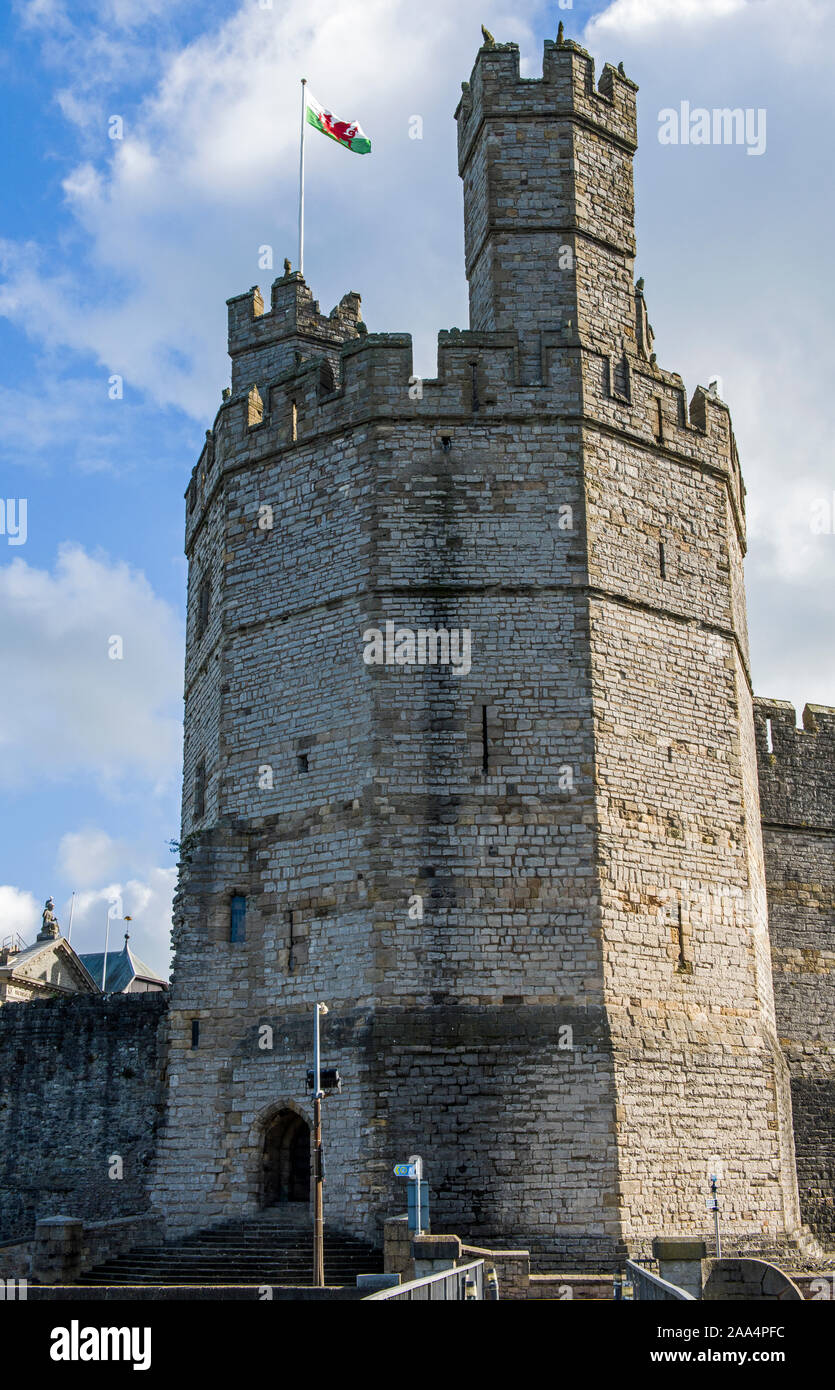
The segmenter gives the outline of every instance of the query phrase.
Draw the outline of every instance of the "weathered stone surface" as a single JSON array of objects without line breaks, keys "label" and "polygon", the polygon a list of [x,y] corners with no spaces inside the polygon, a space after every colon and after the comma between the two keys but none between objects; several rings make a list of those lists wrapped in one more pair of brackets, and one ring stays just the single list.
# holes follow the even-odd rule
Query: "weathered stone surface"
[{"label": "weathered stone surface", "polygon": [[[575,45],[546,45],[542,81],[522,81],[514,45],[482,50],[457,112],[471,329],[440,334],[437,379],[415,384],[408,336],[363,333],[355,298],[324,320],[298,276],[275,282],[268,312],[254,291],[229,303],[233,381],[188,490],[187,545],[190,566],[182,878],[176,906],[169,1105],[154,1198],[172,1226],[186,1228],[257,1205],[265,1127],[281,1104],[310,1116],[304,1085],[314,1000],[328,1000],[323,1047],[344,1078],[342,1094],[325,1102],[329,1218],[372,1237],[403,1202],[391,1166],[416,1151],[426,1160],[434,1228],[522,1242],[542,1260],[589,1266],[623,1252],[646,1253],[659,1230],[702,1235],[708,1175],[717,1152],[724,1162],[723,1221],[731,1234],[779,1235],[798,1226],[788,1075],[775,1030],[743,585],[744,491],[727,407],[700,387],[688,404],[681,378],[652,361],[643,289],[634,285],[635,85],[608,65],[595,88],[590,57]],[[469,629],[472,668],[362,664],[363,632],[395,627]],[[246,940],[230,940],[231,896],[247,898]],[[213,600],[204,624],[199,599],[208,578]]]},{"label": "weathered stone surface", "polygon": [[772,1264],[756,1259],[717,1259],[704,1262],[704,1284],[701,1297],[706,1301],[803,1301],[803,1293],[789,1276]]},{"label": "weathered stone surface", "polygon": [[796,1157],[802,1217],[827,1246],[835,1245],[835,710],[807,704],[798,729],[795,710],[788,702],[756,699],[755,710],[777,1028],[790,1071]]},{"label": "weathered stone surface", "polygon": [[[122,1218],[148,1209],[148,1182],[163,1101],[162,1067],[167,997],[148,994],[100,997],[76,995],[65,999],[4,1004],[0,1017],[0,1240],[32,1236],[36,1220],[66,1213],[70,1219]],[[121,1157],[123,1177],[111,1177],[113,1155]]]},{"label": "weathered stone surface", "polygon": [[660,1261],[698,1261],[705,1258],[707,1254],[706,1244],[703,1240],[695,1239],[657,1238],[653,1240],[652,1249],[653,1257]]},{"label": "weathered stone surface", "polygon": [[[11,1048],[1,1204],[13,1236],[58,1196],[73,1195],[72,1216],[123,1216],[143,1197],[160,1084],[167,1098],[152,1182],[153,1209],[172,1235],[252,1212],[267,1197],[265,1136],[284,1112],[311,1120],[307,1082],[315,1001],[327,1000],[322,1059],[342,1072],[342,1092],[324,1100],[327,1221],[377,1241],[405,1199],[391,1168],[417,1152],[425,1159],[433,1228],[531,1251],[538,1267],[605,1269],[627,1252],[642,1258],[664,1230],[699,1240],[708,1230],[707,1177],[720,1159],[722,1228],[730,1248],[779,1243],[800,1224],[792,1128],[793,1097],[804,1218],[832,1233],[833,712],[812,708],[800,734],[789,706],[752,700],[744,600],[745,494],[728,409],[720,399],[656,365],[642,284],[634,285],[635,85],[608,65],[595,87],[590,57],[577,46],[546,44],[543,79],[521,81],[515,45],[482,50],[457,112],[471,328],[440,333],[436,379],[416,381],[408,335],[366,333],[353,292],[326,317],[297,273],[228,303],[232,380],[185,494],[189,576],[181,878],[174,912],[175,965],[167,1031],[155,1033],[166,1001],[119,1001],[138,1012],[116,1016],[108,999],[73,1016],[15,1005],[0,1010],[0,1048]],[[472,640],[470,667],[363,663],[364,633],[395,628],[467,630]],[[138,1076],[117,1081],[118,1065],[89,1070],[87,1034],[144,1060]],[[132,1154],[131,1185],[107,1183],[102,1146]],[[389,1269],[409,1263],[399,1231],[388,1228]],[[43,1116],[56,1158],[43,1161]]]}]

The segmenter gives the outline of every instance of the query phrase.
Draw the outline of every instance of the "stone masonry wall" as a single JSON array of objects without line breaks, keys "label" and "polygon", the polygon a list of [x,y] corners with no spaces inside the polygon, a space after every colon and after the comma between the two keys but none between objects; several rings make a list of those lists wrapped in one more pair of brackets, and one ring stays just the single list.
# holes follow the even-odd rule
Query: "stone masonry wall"
[{"label": "stone masonry wall", "polygon": [[[795,1145],[803,1215],[825,1238],[833,1236],[835,712],[808,706],[799,733],[791,706],[751,699],[744,593],[744,490],[727,406],[658,366],[648,353],[643,288],[633,286],[635,85],[608,65],[596,87],[590,56],[572,44],[546,44],[542,81],[521,80],[515,46],[482,49],[457,111],[472,330],[440,333],[437,378],[415,385],[408,335],[367,333],[353,291],[326,317],[297,272],[274,281],[267,310],[257,288],[228,301],[232,378],[185,495],[189,584],[181,875],[174,915],[173,995],[8,1005],[0,1013],[0,1240],[30,1235],[36,1217],[127,1218],[151,1203],[171,1235],[256,1210],[264,1199],[264,1132],[283,1108],[312,1119],[307,1083],[314,1001],[327,1000],[322,1058],[342,1071],[343,1093],[325,1100],[327,1221],[376,1240],[404,1197],[391,1166],[418,1151],[429,1175],[433,1224],[487,1244],[530,1247],[539,1266],[584,1269],[650,1250],[653,1235],[706,1231],[705,1184],[714,1155],[722,1158],[724,1227],[730,1239],[778,1238],[798,1225]],[[466,629],[472,641],[470,669],[362,662],[366,631]],[[244,930],[231,940],[231,898],[246,899]],[[122,1182],[106,1175],[112,1153],[124,1158]]]},{"label": "stone masonry wall", "polygon": [[[7,1004],[0,1012],[0,1240],[31,1237],[37,1218],[61,1215],[92,1220],[126,1217],[142,1212],[148,1206],[148,1178],[156,1143],[156,1131],[163,1104],[163,1040],[168,997],[146,993],[138,996],[82,997]],[[123,1179],[108,1177],[111,1156],[122,1155]]]},{"label": "stone masonry wall", "polygon": [[[329,1000],[325,1045],[346,1078],[342,1096],[328,1104],[329,1219],[374,1231],[385,1202],[398,1200],[389,1153],[420,1140],[420,1095],[428,1125],[440,1124],[432,1158],[439,1210],[481,1232],[530,1223],[530,1185],[510,1142],[488,1145],[509,1064],[498,1045],[505,1026],[487,1010],[472,1016],[466,1045],[411,1044],[424,1033],[417,1010],[446,1004],[506,1006],[516,1032],[516,1003],[541,999],[555,1039],[593,1006],[599,952],[588,919],[592,872],[588,728],[585,618],[570,594],[579,530],[561,528],[565,505],[583,510],[576,475],[576,429],[543,417],[536,435],[522,442],[514,422],[454,433],[445,452],[432,421],[391,415],[375,429],[317,438],[316,473],[305,438],[290,448],[274,387],[270,418],[257,428],[260,464],[224,474],[223,707],[217,728],[222,815],[182,867],[172,1021],[172,1090],[160,1164],[160,1191],[170,1223],[213,1220],[257,1202],[262,1126],[281,1103],[308,1110],[304,1087],[313,999]],[[538,1058],[533,1035],[526,1067],[553,1119],[527,1139],[547,1202],[534,1222],[570,1249],[596,1251],[617,1238],[606,1211],[588,1212],[588,1191],[614,1185],[610,1075],[603,1042],[587,1064],[582,1036]],[[416,628],[441,623],[473,631],[473,669],[465,679],[438,669],[372,669],[362,663],[362,633],[387,619]],[[355,1005],[378,1006],[381,999],[408,1010],[396,1034],[397,1070],[380,1078],[339,1043]],[[373,337],[347,359],[382,357],[392,408],[408,402],[409,363],[400,357],[396,376]],[[452,396],[468,383],[452,342],[436,387]],[[247,894],[246,941],[229,942],[229,897]],[[276,532],[264,538],[255,526],[259,505],[276,500]],[[559,1194],[550,1192],[546,1174],[564,1145],[567,1176]],[[415,892],[426,901],[426,922],[411,926],[406,909]],[[474,1135],[459,1177],[454,1152],[467,1127]],[[458,1115],[461,1065],[468,1070],[466,1128]],[[455,598],[438,583],[453,569],[466,594]],[[281,1047],[258,1049],[260,1024],[272,1027]],[[487,709],[489,769],[484,777],[482,707]],[[373,1036],[397,1025],[371,1016]],[[191,1047],[191,1020],[200,1021],[200,1047]],[[305,535],[321,538],[302,563]],[[264,766],[273,768],[272,786],[257,785]],[[181,1161],[196,1146],[200,1165]],[[301,418],[312,432],[312,404]]]},{"label": "stone masonry wall", "polygon": [[794,707],[785,702],[757,698],[755,708],[777,1026],[790,1073],[797,1169],[803,1218],[830,1249],[835,1243],[835,710],[807,704],[798,730]]},{"label": "stone masonry wall", "polygon": [[[323,1056],[343,1072],[343,1093],[326,1101],[328,1220],[372,1236],[403,1201],[391,1166],[416,1151],[426,1159],[436,1222],[484,1244],[525,1244],[544,1262],[599,1266],[667,1231],[703,1232],[705,1180],[716,1152],[726,1160],[728,1235],[781,1235],[798,1225],[786,1076],[774,1026],[742,576],[745,536],[742,484],[727,406],[699,387],[688,404],[682,380],[649,357],[643,290],[633,285],[635,85],[608,66],[595,87],[590,57],[573,44],[546,44],[543,80],[521,80],[516,47],[482,48],[457,112],[472,329],[440,333],[437,378],[415,384],[408,336],[366,333],[352,295],[325,322],[297,274],[277,279],[266,312],[259,291],[230,300],[231,382],[190,489],[186,544],[192,573],[217,575],[210,628],[188,636],[184,862],[175,915],[170,1097],[153,1194],[173,1231],[258,1208],[265,1129],[282,1107],[310,1116],[305,1083],[314,1001],[327,1000]],[[362,662],[365,632],[393,627],[467,630],[472,642],[470,669]],[[202,759],[211,778],[204,815],[195,815],[190,778]],[[231,896],[246,896],[246,939],[230,940]]]},{"label": "stone masonry wall", "polygon": [[[740,563],[732,511],[726,505],[729,459],[714,455],[709,435],[700,467],[688,459],[700,442],[693,432],[685,453],[672,429],[662,449],[646,450],[622,406],[620,430],[590,431],[585,450],[591,583],[596,587],[591,620],[596,726],[595,756],[604,924],[604,969],[619,1096],[620,1201],[632,1242],[645,1240],[649,1224],[698,1235],[704,1227],[704,1194],[711,1154],[721,1154],[726,1176],[726,1219],[733,1225],[782,1231],[796,1223],[787,1081],[774,1030],[748,678],[737,637],[728,562]],[[587,409],[598,412],[598,397],[588,390]]]}]

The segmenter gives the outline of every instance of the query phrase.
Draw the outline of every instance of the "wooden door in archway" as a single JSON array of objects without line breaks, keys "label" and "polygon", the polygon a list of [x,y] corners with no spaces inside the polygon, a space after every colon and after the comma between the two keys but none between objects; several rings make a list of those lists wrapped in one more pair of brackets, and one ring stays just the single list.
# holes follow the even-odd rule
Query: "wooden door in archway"
[{"label": "wooden door in archway", "polygon": [[281,1109],[265,1129],[263,1159],[263,1207],[285,1203],[308,1203],[310,1196],[310,1127],[302,1116],[290,1109]]}]

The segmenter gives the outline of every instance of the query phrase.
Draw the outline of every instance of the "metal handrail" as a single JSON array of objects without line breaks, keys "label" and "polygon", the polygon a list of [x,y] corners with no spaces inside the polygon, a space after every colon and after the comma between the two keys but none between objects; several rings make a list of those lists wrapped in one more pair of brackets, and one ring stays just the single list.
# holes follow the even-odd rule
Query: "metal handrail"
[{"label": "metal handrail", "polygon": [[690,1301],[697,1301],[694,1295],[631,1260],[627,1260],[626,1265],[631,1277],[636,1293],[636,1299],[641,1300],[637,1289],[642,1286],[645,1293],[645,1299],[660,1301],[671,1301],[675,1300]]},{"label": "metal handrail", "polygon": [[[466,1286],[469,1279],[474,1280],[476,1285],[476,1299],[484,1301],[484,1259],[462,1265],[458,1265],[421,1278],[367,1295],[363,1301],[379,1300],[426,1301],[463,1301],[466,1297]],[[442,1288],[443,1292],[434,1292]]]},{"label": "metal handrail", "polygon": [[0,951],[7,950],[18,952],[27,949],[27,945],[24,939],[19,932],[13,931],[0,940]]}]

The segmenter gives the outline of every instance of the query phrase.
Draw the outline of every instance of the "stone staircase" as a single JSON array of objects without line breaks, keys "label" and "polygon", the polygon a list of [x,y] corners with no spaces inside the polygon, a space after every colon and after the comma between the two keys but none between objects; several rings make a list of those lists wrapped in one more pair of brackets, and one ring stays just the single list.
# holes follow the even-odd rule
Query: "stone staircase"
[{"label": "stone staircase", "polygon": [[[791,1275],[802,1272],[814,1272],[831,1273],[835,1268],[835,1251],[825,1249],[808,1226],[804,1225],[777,1239],[769,1234],[737,1236],[725,1232],[721,1234],[722,1258],[750,1258],[764,1260]],[[657,1262],[652,1256],[651,1247],[635,1253],[633,1258],[658,1273]],[[713,1233],[705,1233],[703,1237],[709,1260],[716,1257],[716,1248]]]},{"label": "stone staircase", "polygon": [[[86,1272],[77,1282],[84,1285],[259,1285],[312,1286],[312,1216],[306,1206],[290,1204],[266,1209],[251,1218],[205,1229],[171,1244],[134,1249]],[[326,1285],[355,1285],[357,1274],[383,1272],[383,1252],[358,1239],[326,1228],[324,1238],[324,1268]]]},{"label": "stone staircase", "polygon": [[[808,1225],[803,1225],[777,1239],[766,1233],[759,1235],[750,1233],[740,1236],[721,1231],[722,1256],[733,1258],[757,1258],[774,1264],[786,1273],[810,1272],[831,1273],[835,1270],[835,1248],[824,1248]],[[657,1273],[657,1266],[652,1254],[651,1241],[627,1249],[622,1246],[617,1259],[601,1259],[597,1264],[592,1260],[568,1259],[538,1245],[535,1239],[527,1239],[523,1234],[517,1243],[530,1249],[532,1270],[538,1275],[547,1276],[562,1274],[581,1276],[593,1270],[599,1275],[610,1276],[616,1268],[622,1268],[627,1255]],[[712,1231],[705,1230],[700,1238],[704,1239],[708,1258],[715,1258],[716,1252]],[[479,1242],[498,1250],[503,1243],[498,1239],[492,1241],[485,1237]]]},{"label": "stone staircase", "polygon": [[[770,1236],[738,1238],[722,1235],[722,1256],[757,1258],[773,1263],[786,1272],[798,1271],[829,1270],[835,1268],[835,1252],[824,1249],[808,1225],[803,1225],[777,1242]],[[708,1253],[712,1258],[715,1254],[715,1245],[712,1237],[707,1237]]]}]

